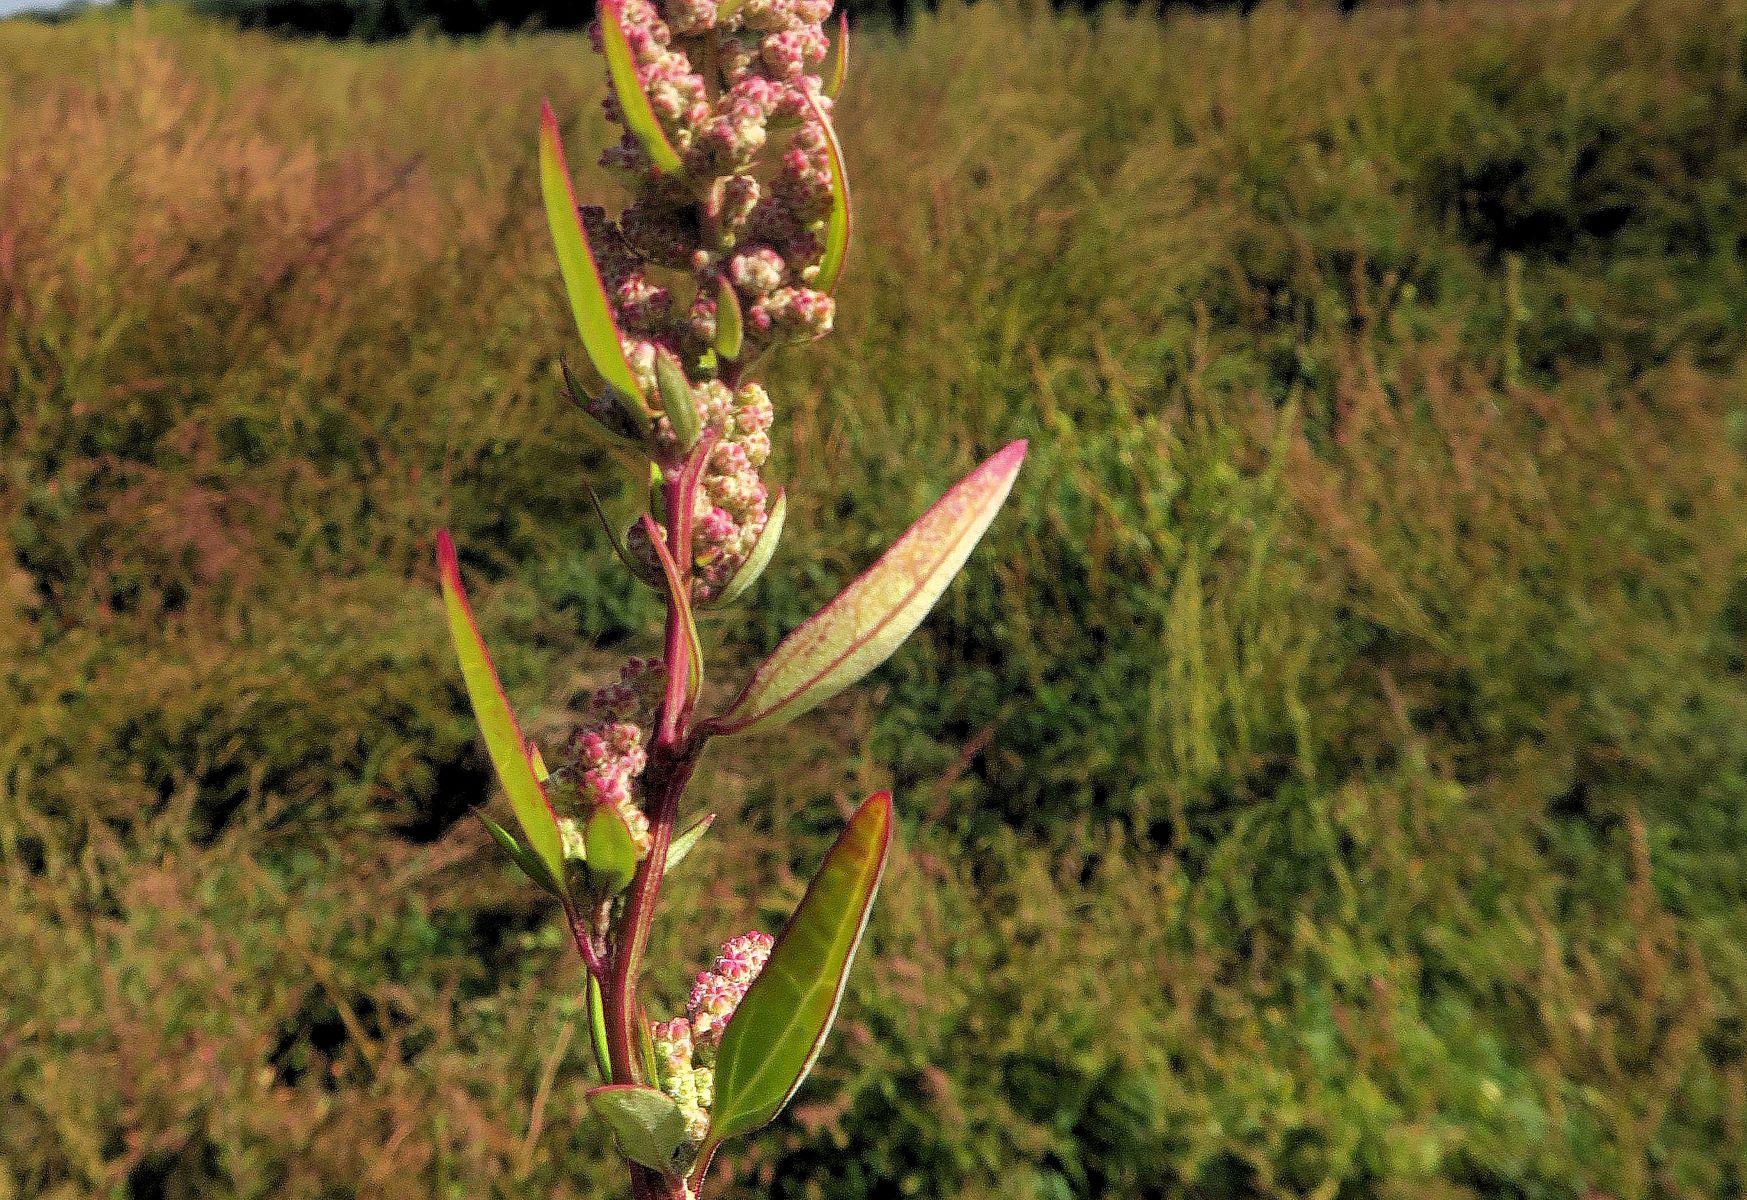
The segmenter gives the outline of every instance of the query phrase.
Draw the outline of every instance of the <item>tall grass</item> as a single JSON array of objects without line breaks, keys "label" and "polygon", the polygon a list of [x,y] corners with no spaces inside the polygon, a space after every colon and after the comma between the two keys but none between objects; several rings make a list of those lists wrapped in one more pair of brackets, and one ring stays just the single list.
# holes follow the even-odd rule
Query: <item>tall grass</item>
[{"label": "tall grass", "polygon": [[[796,518],[757,608],[706,631],[750,663],[985,451],[1029,435],[1027,480],[974,573],[868,690],[808,718],[771,773],[768,744],[717,747],[701,780],[723,818],[675,901],[707,916],[696,933],[657,926],[675,955],[782,912],[851,796],[894,785],[906,827],[835,1044],[778,1136],[729,1165],[725,1196],[1720,1197],[1747,1188],[1747,461],[1747,5],[1606,0],[1238,17],[1058,16],[1011,4],[949,10],[861,47],[839,116],[857,188],[858,231],[833,339],[772,373]],[[590,1077],[558,930],[464,814],[491,798],[429,578],[431,528],[456,527],[483,620],[516,703],[548,729],[652,623],[653,598],[619,585],[579,496],[585,442],[552,372],[567,330],[530,166],[538,97],[552,96],[577,146],[603,141],[597,68],[580,37],[502,37],[369,48],[273,42],[157,10],[0,30],[0,1197],[605,1195],[609,1162],[579,1103]]]}]

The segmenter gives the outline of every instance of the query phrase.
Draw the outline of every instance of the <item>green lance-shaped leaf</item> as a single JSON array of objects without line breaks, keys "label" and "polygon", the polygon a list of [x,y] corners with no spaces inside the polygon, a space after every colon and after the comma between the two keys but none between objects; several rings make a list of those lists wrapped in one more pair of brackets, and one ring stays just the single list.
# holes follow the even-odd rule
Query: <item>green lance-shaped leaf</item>
[{"label": "green lance-shaped leaf", "polygon": [[582,479],[583,485],[592,507],[612,549],[621,563],[633,577],[651,587],[662,587],[664,580],[662,576],[649,572],[644,564],[632,556],[615,528],[597,492],[587,480]]},{"label": "green lance-shaped leaf", "polygon": [[742,348],[744,329],[742,312],[737,293],[731,282],[724,276],[718,276],[717,288],[716,332],[713,347],[722,358],[731,361],[738,359]]},{"label": "green lance-shaped leaf", "polygon": [[846,9],[839,13],[839,34],[825,86],[825,95],[834,99],[840,92],[847,75],[849,47],[849,29]]},{"label": "green lance-shaped leaf", "polygon": [[627,127],[640,144],[657,171],[663,174],[676,174],[683,169],[682,160],[669,141],[652,108],[647,94],[638,80],[634,58],[623,27],[621,0],[602,0],[598,7],[604,52],[611,81]]},{"label": "green lance-shaped leaf", "polygon": [[758,580],[773,557],[779,543],[786,514],[786,492],[779,489],[763,529],[738,571],[731,577],[718,598],[711,603],[712,608],[724,607],[736,601]]},{"label": "green lance-shaped leaf", "polygon": [[961,568],[1009,492],[1026,452],[1026,442],[1017,441],[1002,449],[953,487],[863,575],[786,638],[753,675],[729,709],[703,727],[711,734],[729,734],[776,728],[843,690],[883,662],[917,626]]},{"label": "green lance-shaped leaf", "polygon": [[562,901],[563,893],[550,877],[541,861],[530,851],[518,843],[512,835],[483,812],[476,811],[476,815],[486,828],[492,838],[530,880]]},{"label": "green lance-shaped leaf", "polygon": [[817,291],[832,293],[841,274],[847,252],[851,229],[851,207],[843,154],[832,122],[819,107],[817,100],[809,94],[808,102],[824,131],[832,189],[831,203],[826,222],[824,253],[812,285]]},{"label": "green lance-shaped leaf", "polygon": [[678,359],[666,349],[658,347],[656,351],[656,373],[662,404],[682,451],[689,452],[701,436],[702,427],[690,384]]},{"label": "green lance-shaped leaf", "polygon": [[688,856],[713,824],[716,818],[714,814],[708,814],[695,822],[683,832],[672,839],[666,856],[664,872],[670,872]]},{"label": "green lance-shaped leaf", "polygon": [[564,880],[562,844],[555,813],[530,764],[523,739],[477,627],[461,582],[453,541],[445,529],[437,534],[439,571],[451,635],[461,665],[468,695],[493,765],[532,852],[554,881]]},{"label": "green lance-shaped leaf", "polygon": [[585,864],[590,885],[602,896],[616,895],[631,883],[638,864],[637,849],[628,825],[622,815],[611,804],[596,804],[584,828]]},{"label": "green lance-shaped leaf", "polygon": [[588,1103],[613,1131],[625,1156],[635,1162],[666,1174],[672,1172],[674,1155],[685,1141],[686,1131],[685,1118],[674,1101],[657,1088],[630,1084],[612,1084],[592,1089],[587,1094]]},{"label": "green lance-shaped leaf", "polygon": [[707,1147],[770,1122],[795,1093],[814,1064],[837,1011],[852,960],[861,939],[884,868],[891,837],[892,809],[890,793],[878,792],[863,803],[829,853],[764,965],[730,1020],[719,1049],[715,1073],[715,1095]]},{"label": "green lance-shaped leaf", "polygon": [[592,972],[588,976],[587,999],[587,1014],[590,1036],[598,1068],[603,1079],[611,1079],[613,1074],[609,1044],[605,1021],[604,1000],[598,978]]},{"label": "green lance-shaped leaf", "polygon": [[542,194],[561,272],[576,324],[588,358],[610,393],[616,398],[640,433],[646,430],[650,419],[640,404],[641,390],[625,357],[611,307],[582,226],[554,114],[549,103],[543,102],[540,147]]}]

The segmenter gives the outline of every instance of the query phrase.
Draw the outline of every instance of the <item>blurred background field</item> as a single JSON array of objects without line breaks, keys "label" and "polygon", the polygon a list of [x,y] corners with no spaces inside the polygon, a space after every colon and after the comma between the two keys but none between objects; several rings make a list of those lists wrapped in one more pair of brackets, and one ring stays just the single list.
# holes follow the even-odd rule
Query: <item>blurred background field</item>
[{"label": "blurred background field", "polygon": [[[785,741],[718,744],[695,789],[723,818],[668,900],[651,987],[668,1004],[722,936],[780,921],[850,803],[879,785],[897,792],[901,843],[828,1053],[791,1114],[728,1162],[718,1195],[785,1197],[1718,1198],[1747,1189],[1747,2],[1600,0],[1201,16],[1063,15],[991,1],[860,38],[840,114],[859,218],[834,336],[772,368],[790,532],[754,603],[707,630],[718,694],[981,455],[1020,435],[1034,451],[1005,515],[922,633],[867,685],[805,719]],[[508,870],[467,809],[495,801],[435,600],[431,530],[452,527],[510,693],[539,730],[653,636],[654,597],[623,582],[583,504],[579,476],[600,471],[553,371],[572,343],[531,170],[538,99],[552,96],[578,161],[604,139],[598,67],[575,33],[363,45],[277,41],[161,8],[0,30],[0,1197],[606,1197],[623,1187],[579,1101],[593,1074],[575,1024],[578,970],[540,896]]]}]

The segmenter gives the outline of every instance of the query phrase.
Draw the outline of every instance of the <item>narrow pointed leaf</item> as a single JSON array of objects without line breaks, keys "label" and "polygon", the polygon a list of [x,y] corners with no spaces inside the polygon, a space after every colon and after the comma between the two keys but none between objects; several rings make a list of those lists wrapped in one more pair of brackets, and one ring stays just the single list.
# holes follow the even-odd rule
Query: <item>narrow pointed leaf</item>
[{"label": "narrow pointed leaf", "polygon": [[[603,394],[609,390],[594,372],[585,354],[574,369],[568,361],[560,360],[560,366],[567,394],[588,419],[582,427],[586,437],[634,476],[640,472],[647,461],[645,448],[602,420],[593,406],[588,388]],[[584,372],[595,377],[592,384],[578,378],[578,373]],[[615,396],[612,401],[624,412],[629,407]]]},{"label": "narrow pointed leaf", "polygon": [[633,577],[651,587],[660,587],[662,582],[661,577],[650,577],[643,563],[633,558],[615,528],[601,500],[592,485],[584,478],[583,486],[610,545],[620,562]]},{"label": "narrow pointed leaf", "polygon": [[834,99],[840,92],[847,75],[849,47],[849,29],[846,9],[839,14],[839,34],[825,88],[825,95]]},{"label": "narrow pointed leaf", "polygon": [[736,601],[759,579],[774,555],[780,539],[786,514],[786,492],[779,490],[764,527],[746,559],[710,607],[724,607]]},{"label": "narrow pointed leaf", "polygon": [[679,361],[667,350],[658,347],[656,354],[656,373],[662,404],[682,451],[689,452],[696,443],[701,433],[700,419],[688,380]]},{"label": "narrow pointed leaf", "polygon": [[674,1155],[685,1140],[685,1120],[676,1102],[656,1088],[629,1084],[612,1084],[590,1090],[587,1095],[589,1105],[613,1131],[625,1156],[635,1162],[665,1174],[671,1172]]},{"label": "narrow pointed leaf", "polygon": [[697,821],[671,841],[665,862],[664,872],[670,872],[685,859],[708,831],[715,821],[715,814],[708,814]]},{"label": "narrow pointed leaf", "polygon": [[687,695],[694,698],[700,694],[702,686],[702,651],[689,596],[668,548],[652,518],[646,515],[641,519],[646,523],[646,534],[659,559],[666,578],[670,598],[681,615],[687,642]]},{"label": "narrow pointed leaf", "polygon": [[635,1024],[639,1035],[638,1044],[645,1078],[653,1080],[658,1078],[658,1063],[649,1020],[643,1007],[639,1004]]},{"label": "narrow pointed leaf", "polygon": [[548,103],[543,105],[540,144],[542,195],[565,287],[578,331],[592,365],[613,396],[617,398],[639,432],[647,428],[648,417],[638,402],[641,391],[625,357],[610,305],[580,219],[554,113]]},{"label": "narrow pointed leaf", "polygon": [[952,488],[864,574],[788,636],[757,670],[728,711],[705,726],[709,733],[735,733],[774,728],[830,698],[882,663],[912,632],[958,572],[1008,494],[1026,451],[1026,443],[1018,440],[997,453]]},{"label": "narrow pointed leaf", "polygon": [[812,285],[817,291],[832,293],[840,276],[847,252],[851,229],[851,210],[845,165],[841,147],[832,122],[819,107],[817,100],[809,94],[808,102],[824,131],[832,186],[832,200],[826,223],[824,253]]},{"label": "narrow pointed leaf", "polygon": [[663,174],[676,174],[684,168],[681,159],[669,141],[652,108],[647,94],[638,80],[634,58],[624,30],[620,0],[602,0],[598,7],[604,52],[610,77],[628,128],[641,145],[657,171]]},{"label": "narrow pointed leaf", "polygon": [[563,898],[560,891],[550,878],[540,860],[516,841],[512,835],[505,830],[482,811],[476,811],[475,815],[480,819],[493,839],[530,880],[559,899]]},{"label": "narrow pointed leaf", "polygon": [[732,361],[739,357],[743,341],[743,318],[737,292],[727,277],[718,277],[717,290],[716,331],[714,348],[722,358]]},{"label": "narrow pointed leaf", "polygon": [[884,869],[891,836],[892,812],[890,793],[880,791],[865,801],[831,849],[764,966],[731,1018],[719,1049],[715,1073],[715,1096],[707,1147],[763,1125],[772,1119],[796,1092],[815,1062],[833,1020]]},{"label": "narrow pointed leaf", "polygon": [[613,806],[603,803],[597,805],[590,816],[584,829],[585,861],[590,884],[603,896],[616,895],[629,885],[639,864],[636,846],[626,821]]},{"label": "narrow pointed leaf", "polygon": [[481,637],[462,586],[453,542],[446,530],[438,532],[437,545],[441,582],[452,639],[459,657],[469,698],[493,765],[531,850],[555,882],[564,879],[561,839],[555,813],[529,763],[523,739]]},{"label": "narrow pointed leaf", "polygon": [[587,998],[587,1014],[591,1039],[598,1069],[603,1079],[611,1080],[613,1072],[604,1011],[604,1000],[598,978],[590,972],[588,977]]}]

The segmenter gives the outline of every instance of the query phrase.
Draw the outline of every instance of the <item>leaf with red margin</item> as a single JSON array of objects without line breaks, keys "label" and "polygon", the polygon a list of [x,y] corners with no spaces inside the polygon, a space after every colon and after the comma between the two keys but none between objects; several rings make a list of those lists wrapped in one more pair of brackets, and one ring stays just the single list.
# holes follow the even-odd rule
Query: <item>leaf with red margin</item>
[{"label": "leaf with red margin", "polygon": [[818,271],[812,283],[815,290],[828,293],[833,291],[841,273],[847,253],[851,230],[851,207],[843,153],[832,122],[820,108],[816,98],[807,94],[808,103],[824,131],[832,190],[831,206],[826,220],[825,247]]},{"label": "leaf with red margin", "polygon": [[529,762],[524,741],[478,629],[461,582],[454,545],[447,530],[437,534],[438,564],[450,631],[460,663],[470,701],[496,773],[532,851],[554,882],[565,879],[561,838],[554,810]]},{"label": "leaf with red margin", "polygon": [[882,663],[913,631],[959,571],[1009,493],[1026,452],[1026,442],[1017,440],[998,452],[953,487],[865,573],[788,636],[759,668],[727,711],[702,727],[709,734],[733,734],[777,727],[845,689]]},{"label": "leaf with red margin", "polygon": [[680,615],[686,641],[687,667],[686,697],[693,700],[701,693],[703,678],[703,665],[701,645],[689,596],[669,549],[652,517],[645,514],[642,518],[645,534],[663,570],[670,602]]},{"label": "leaf with red margin", "polygon": [[604,52],[611,81],[627,127],[643,148],[656,170],[662,174],[676,174],[683,170],[682,160],[668,139],[652,108],[647,94],[638,80],[634,57],[623,27],[621,0],[601,0],[598,6]]},{"label": "leaf with red margin", "polygon": [[728,1023],[717,1055],[714,1103],[706,1145],[710,1151],[721,1141],[769,1123],[798,1090],[818,1056],[833,1021],[883,873],[891,838],[892,806],[889,792],[874,793],[857,811],[825,859],[766,962]]},{"label": "leaf with red margin", "polygon": [[581,222],[555,116],[549,102],[543,102],[540,141],[541,189],[550,229],[576,325],[592,366],[639,431],[646,430],[651,420],[641,404],[642,392],[626,359],[611,307]]}]

